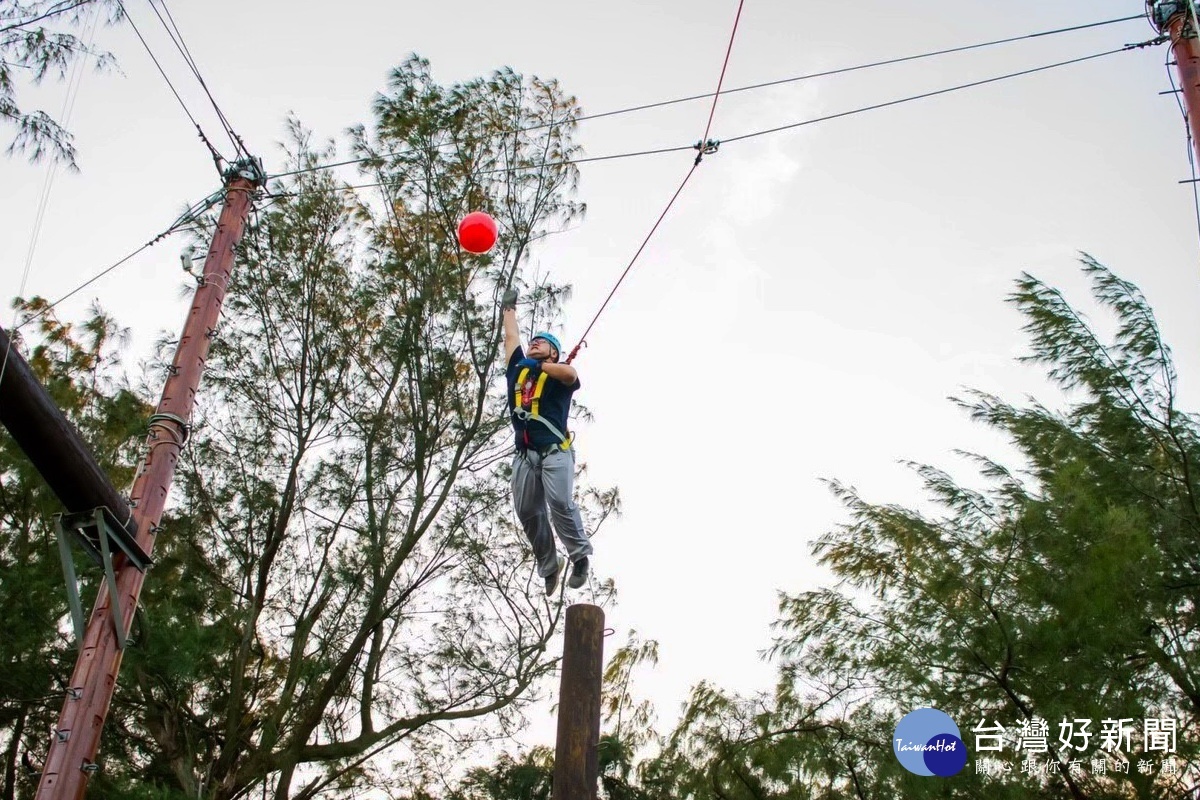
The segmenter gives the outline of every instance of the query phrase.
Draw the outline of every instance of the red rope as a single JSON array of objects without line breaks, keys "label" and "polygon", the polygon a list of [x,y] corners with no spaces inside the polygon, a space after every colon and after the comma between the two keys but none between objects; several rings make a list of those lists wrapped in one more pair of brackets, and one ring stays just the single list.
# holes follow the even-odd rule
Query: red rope
[{"label": "red rope", "polygon": [[585,345],[587,336],[630,271],[700,163],[708,145],[708,138],[730,57],[744,1],[740,0],[726,52],[703,136],[696,146],[699,152],[692,166],[643,241],[584,332],[579,341],[567,356],[565,363],[570,364],[578,353],[581,347]]},{"label": "red rope", "polygon": [[725,57],[714,96],[704,134],[701,140],[702,143],[707,142],[713,119],[715,114],[716,105],[720,94],[731,53],[733,44],[744,3],[744,0],[739,0],[739,5],[737,11]]},{"label": "red rope", "polygon": [[681,183],[623,272],[580,338],[579,342],[571,351],[567,358],[565,363],[570,364],[586,341],[586,337],[608,304],[659,226],[695,170],[697,165],[693,164]]}]

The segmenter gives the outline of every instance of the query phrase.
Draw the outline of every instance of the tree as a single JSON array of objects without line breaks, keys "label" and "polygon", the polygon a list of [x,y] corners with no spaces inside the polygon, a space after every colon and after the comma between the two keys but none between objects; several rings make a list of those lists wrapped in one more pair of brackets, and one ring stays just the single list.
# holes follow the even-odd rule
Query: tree
[{"label": "tree", "polygon": [[[1189,734],[1200,720],[1197,641],[1200,432],[1196,416],[1177,409],[1177,375],[1151,309],[1139,290],[1087,256],[1082,260],[1098,305],[1114,320],[1108,341],[1058,291],[1025,274],[1010,298],[1026,317],[1035,362],[1064,390],[1069,406],[1060,413],[1037,403],[1021,407],[979,392],[957,401],[973,418],[1007,434],[1026,462],[1013,469],[981,455],[968,456],[979,467],[984,489],[965,488],[936,467],[914,465],[938,514],[868,501],[843,482],[830,484],[850,512],[851,521],[820,539],[814,552],[840,581],[835,587],[783,596],[774,655],[780,662],[779,686],[772,696],[741,698],[708,686],[697,687],[684,717],[661,754],[642,766],[642,779],[676,798],[874,798],[971,797],[1172,798],[1196,796],[1199,741]],[[912,776],[894,758],[890,738],[904,713],[931,705],[957,720],[973,761],[949,781]],[[1107,773],[1094,769],[1104,720],[1131,720],[1134,735],[1106,760]],[[1176,725],[1176,775],[1160,767],[1165,755],[1144,732],[1146,719]],[[1048,723],[1048,753],[1033,753],[1040,720]],[[1031,754],[1048,766],[1036,773],[1020,767]],[[1092,720],[1087,742],[1077,720]],[[1002,743],[1003,752],[979,749]]]},{"label": "tree", "polygon": [[[248,230],[211,358],[196,428],[179,476],[180,501],[161,538],[166,575],[148,583],[138,648],[131,650],[110,724],[128,733],[92,789],[99,796],[238,798],[267,783],[277,798],[351,793],[459,768],[473,741],[511,731],[558,661],[546,649],[563,615],[559,598],[545,598],[510,508],[507,459],[512,445],[504,403],[497,298],[522,276],[530,242],[583,211],[570,197],[576,178],[570,138],[577,107],[556,85],[506,71],[448,88],[433,83],[428,63],[413,57],[392,72],[387,92],[376,99],[374,130],[354,129],[354,145],[380,192],[375,200],[335,179],[326,167],[335,154],[293,121],[288,176],[271,187],[273,203]],[[489,210],[501,223],[502,239],[486,257],[464,257],[455,244],[455,222],[468,209]],[[563,289],[548,285],[529,288],[529,317],[543,325],[556,313]],[[584,492],[591,522],[614,510],[615,493]]]},{"label": "tree", "polygon": [[447,800],[549,800],[553,784],[554,768],[554,751],[545,745],[533,748],[518,759],[503,753],[490,767],[477,767],[469,770],[457,786],[446,795]]},{"label": "tree", "polygon": [[646,792],[634,779],[634,768],[639,754],[658,745],[659,737],[654,727],[655,717],[653,704],[647,700],[635,701],[633,690],[634,672],[640,667],[658,664],[658,643],[653,640],[642,640],[635,631],[630,631],[626,643],[610,657],[604,669],[601,704],[603,729],[598,746],[598,771],[602,796],[608,800],[653,800],[660,795]]},{"label": "tree", "polygon": [[[0,638],[0,746],[3,760],[0,797],[10,800],[34,788],[45,746],[44,735],[54,725],[74,659],[74,632],[67,613],[67,592],[57,544],[54,517],[64,509],[12,438],[0,436],[0,575],[0,612],[5,618],[5,635]],[[96,307],[78,327],[61,323],[49,311],[44,299],[17,303],[23,319],[37,318],[37,325],[24,326],[29,369],[82,436],[116,485],[128,484],[150,408],[130,386],[121,371],[119,353],[125,335],[112,318]],[[98,587],[97,573],[81,559],[76,570],[84,583],[83,596]]]},{"label": "tree", "polygon": [[[647,701],[635,702],[632,692],[633,671],[640,666],[657,664],[659,647],[655,641],[643,641],[631,630],[627,642],[608,659],[602,678],[601,709],[602,730],[597,749],[599,785],[598,796],[607,800],[656,800],[664,795],[648,792],[633,781],[633,767],[639,749],[658,740],[653,728],[653,706]],[[446,792],[439,795],[438,787],[424,786],[410,800],[421,800],[442,796],[447,800],[547,800],[550,796],[555,774],[554,751],[546,746],[536,746],[516,756],[503,752],[490,766],[473,768]]]},{"label": "tree", "polygon": [[115,63],[111,53],[94,51],[91,42],[50,26],[84,27],[90,22],[94,27],[100,16],[105,16],[108,25],[119,21],[123,15],[118,0],[11,0],[0,5],[0,118],[15,128],[15,134],[7,149],[8,155],[23,154],[35,162],[47,156],[75,167],[75,149],[71,135],[58,120],[43,110],[24,111],[17,100],[17,84],[25,82],[39,84],[50,76],[64,80],[70,67],[78,62],[89,62],[97,69],[111,68]]}]

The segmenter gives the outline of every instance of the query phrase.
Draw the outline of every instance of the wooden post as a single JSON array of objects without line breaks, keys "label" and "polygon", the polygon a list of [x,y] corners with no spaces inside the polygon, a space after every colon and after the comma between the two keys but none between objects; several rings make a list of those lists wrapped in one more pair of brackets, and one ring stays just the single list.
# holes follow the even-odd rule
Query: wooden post
[{"label": "wooden post", "polygon": [[[266,181],[258,159],[245,159],[234,164],[226,173],[226,197],[205,263],[201,282],[196,291],[156,413],[151,418],[145,458],[139,466],[130,497],[138,533],[137,542],[146,554],[150,554],[174,475],[176,462],[186,439],[194,401],[233,266],[234,249],[242,235],[255,192]],[[108,587],[102,587],[92,613],[35,796],[39,800],[82,800],[89,776],[99,768],[95,761],[102,728],[112,699],[123,653],[119,645],[118,629],[128,635],[146,573],[123,558],[116,572],[117,595],[122,599],[120,619],[113,611]]]},{"label": "wooden post", "polygon": [[557,740],[552,793],[554,800],[594,800],[597,796],[601,692],[603,661],[604,616],[599,606],[576,603],[567,608],[558,714]]}]

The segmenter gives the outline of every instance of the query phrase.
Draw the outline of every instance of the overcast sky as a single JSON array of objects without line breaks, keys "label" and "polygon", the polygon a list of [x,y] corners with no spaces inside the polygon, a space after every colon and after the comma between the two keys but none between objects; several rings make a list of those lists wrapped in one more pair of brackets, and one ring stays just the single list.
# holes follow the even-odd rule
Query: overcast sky
[{"label": "overcast sky", "polygon": [[[1006,455],[1005,443],[967,420],[946,398],[972,386],[1011,398],[1055,398],[1036,369],[1013,361],[1027,350],[1019,316],[1003,299],[1025,269],[1089,306],[1076,255],[1085,250],[1145,290],[1180,365],[1183,408],[1200,408],[1198,233],[1184,127],[1159,46],[737,142],[706,158],[594,330],[576,363],[595,422],[580,427],[577,445],[595,483],[620,485],[626,514],[595,538],[597,575],[615,578],[621,600],[606,615],[616,646],[630,629],[661,644],[661,665],[638,678],[637,692],[656,701],[664,725],[672,722],[690,687],[703,679],[740,692],[770,688],[775,672],[758,655],[769,643],[777,592],[810,589],[825,579],[807,553],[811,541],[847,518],[820,480],[840,478],[876,501],[919,504],[918,484],[901,459],[933,463],[970,479],[954,448]],[[284,117],[290,112],[324,138],[364,121],[389,69],[413,51],[428,58],[443,85],[505,67],[561,81],[589,114],[713,90],[737,9],[737,0],[456,3],[168,1],[187,44],[228,119],[270,171],[280,169]],[[167,228],[181,210],[220,187],[209,156],[129,25],[97,32],[96,45],[115,52],[124,74],[84,74],[68,123],[76,137],[81,173],[55,172],[40,236],[32,238],[47,167],[0,160],[0,287],[5,325],[33,242],[26,294],[57,298]],[[746,0],[726,78],[726,88],[1138,14],[1142,0],[1008,0],[1004,3],[898,0],[846,3]],[[1155,35],[1141,19],[1084,31],[723,97],[710,135],[722,139],[1109,50]],[[572,347],[692,163],[685,153],[583,164],[580,197],[590,209],[583,223],[542,242],[532,264],[576,288],[560,334]],[[175,237],[153,247],[61,306],[60,317],[76,320],[95,299],[133,331],[136,358],[161,331],[178,332],[186,309]],[[582,123],[579,138],[589,157],[684,145],[701,137],[709,106],[702,101]],[[191,110],[214,139],[220,127],[144,0],[125,4]],[[21,95],[25,105],[60,112],[67,88],[61,83]]]}]

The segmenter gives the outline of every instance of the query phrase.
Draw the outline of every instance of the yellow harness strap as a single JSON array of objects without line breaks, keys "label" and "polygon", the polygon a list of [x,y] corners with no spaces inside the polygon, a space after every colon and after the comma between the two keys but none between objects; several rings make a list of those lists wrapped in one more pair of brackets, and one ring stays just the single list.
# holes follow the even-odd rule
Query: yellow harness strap
[{"label": "yellow harness strap", "polygon": [[526,412],[521,402],[522,391],[531,368],[525,367],[520,372],[514,385],[512,407],[519,418],[536,420],[548,429],[560,439],[559,449],[568,450],[573,440],[573,433],[569,432],[565,435],[561,432],[551,423],[539,415],[540,398],[543,392],[548,376],[545,372],[540,372],[530,401],[529,410]]},{"label": "yellow harness strap", "polygon": [[540,398],[544,389],[545,384],[548,377],[546,373],[541,372],[538,378],[534,391],[531,404],[531,414],[534,419],[538,418]]}]

